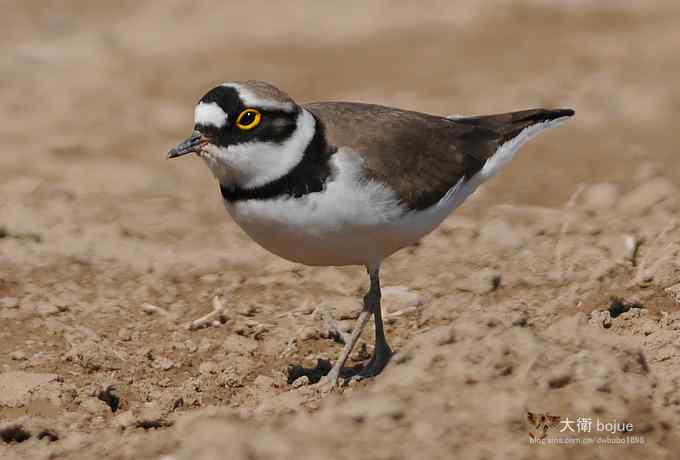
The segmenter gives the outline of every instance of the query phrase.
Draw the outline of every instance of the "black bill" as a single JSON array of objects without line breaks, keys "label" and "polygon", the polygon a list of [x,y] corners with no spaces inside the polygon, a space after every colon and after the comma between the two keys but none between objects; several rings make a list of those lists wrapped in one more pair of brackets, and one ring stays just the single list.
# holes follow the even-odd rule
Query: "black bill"
[{"label": "black bill", "polygon": [[197,153],[203,145],[207,143],[207,139],[198,131],[194,131],[190,137],[179,144],[175,147],[169,150],[167,155],[169,159],[175,158],[186,154],[193,153]]}]

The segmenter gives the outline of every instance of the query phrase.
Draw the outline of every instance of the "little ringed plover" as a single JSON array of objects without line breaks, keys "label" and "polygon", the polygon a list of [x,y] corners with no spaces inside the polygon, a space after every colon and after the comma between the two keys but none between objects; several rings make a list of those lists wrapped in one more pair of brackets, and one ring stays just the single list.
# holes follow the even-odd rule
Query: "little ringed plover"
[{"label": "little ringed plover", "polygon": [[364,306],[348,341],[327,377],[328,384],[337,385],[340,371],[371,316],[375,325],[375,344],[372,358],[359,374],[364,377],[376,375],[385,367],[392,353],[385,337],[381,314],[379,269],[384,259],[400,249],[413,244],[433,230],[482,183],[494,175],[509,161],[522,145],[544,129],[558,124],[575,114],[572,109],[534,109],[493,115],[466,117],[445,117],[378,105],[350,102],[319,102],[299,104],[278,88],[262,81],[240,81],[221,84],[205,94],[195,106],[193,135],[168,152],[169,159],[192,153],[203,159],[217,180],[224,204],[229,214],[249,236],[267,250],[291,261],[314,266],[364,265],[369,273],[370,287],[364,298]]}]

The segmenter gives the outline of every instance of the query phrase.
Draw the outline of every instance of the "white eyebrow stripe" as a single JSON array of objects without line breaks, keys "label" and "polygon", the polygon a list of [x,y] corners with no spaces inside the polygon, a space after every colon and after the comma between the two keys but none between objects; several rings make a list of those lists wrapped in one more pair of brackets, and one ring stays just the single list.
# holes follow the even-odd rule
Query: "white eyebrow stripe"
[{"label": "white eyebrow stripe", "polygon": [[195,107],[195,112],[194,123],[207,126],[213,126],[217,128],[220,128],[226,125],[228,116],[216,102],[207,103],[201,102]]},{"label": "white eyebrow stripe", "polygon": [[260,99],[251,91],[241,85],[234,83],[225,83],[220,86],[235,88],[237,90],[241,100],[246,107],[257,107],[265,109],[283,110],[289,112],[295,112],[295,105],[291,103],[287,102],[274,101],[265,99]]}]

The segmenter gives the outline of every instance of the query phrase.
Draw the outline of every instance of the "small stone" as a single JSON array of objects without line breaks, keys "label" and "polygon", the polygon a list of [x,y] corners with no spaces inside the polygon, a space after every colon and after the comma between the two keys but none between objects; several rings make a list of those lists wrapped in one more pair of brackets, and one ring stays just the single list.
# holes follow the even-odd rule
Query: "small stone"
[{"label": "small stone", "polygon": [[299,336],[301,341],[313,340],[318,339],[320,335],[320,331],[316,328],[312,326],[308,326],[303,329]]},{"label": "small stone", "polygon": [[606,329],[611,328],[612,324],[612,318],[609,311],[604,311],[599,310],[591,312],[589,320],[590,323],[595,325],[600,326]]},{"label": "small stone", "polygon": [[423,302],[420,294],[403,286],[389,286],[382,289],[382,294],[381,303],[388,312],[397,312],[409,308],[413,308],[421,306]]},{"label": "small stone", "polygon": [[337,297],[335,298],[329,299],[324,302],[325,305],[333,309],[333,317],[338,320],[354,320],[358,317],[363,307],[361,301],[358,299],[350,297]]},{"label": "small stone", "polygon": [[67,298],[61,297],[57,297],[59,298],[56,298],[52,301],[53,305],[57,308],[59,312],[64,312],[69,311],[71,306],[74,302]]},{"label": "small stone", "polygon": [[243,316],[252,318],[253,317],[262,310],[257,305],[251,304],[244,306],[238,310],[238,313]]},{"label": "small stone", "polygon": [[144,303],[141,308],[146,314],[151,315],[157,314],[162,315],[167,315],[167,311],[162,308],[152,304],[148,303]]},{"label": "small stone", "polygon": [[25,352],[21,351],[15,351],[9,354],[9,355],[12,360],[19,361],[24,361],[28,359],[27,355]]},{"label": "small stone", "polygon": [[36,312],[41,316],[45,317],[54,315],[59,313],[59,309],[55,305],[45,302],[41,302],[36,307]]},{"label": "small stone", "polygon": [[125,328],[121,328],[118,332],[118,338],[123,341],[130,341],[132,340],[132,336],[130,331],[129,330]]},{"label": "small stone", "polygon": [[297,308],[295,311],[300,313],[304,315],[309,315],[313,313],[316,309],[315,305],[311,303],[307,303]]},{"label": "small stone", "polygon": [[175,363],[171,360],[167,358],[163,357],[155,357],[153,361],[152,362],[152,366],[155,368],[165,371],[169,370],[175,367]]},{"label": "small stone", "polygon": [[192,341],[190,340],[186,340],[184,343],[185,346],[187,351],[190,353],[194,353],[198,350],[198,346]]},{"label": "small stone", "polygon": [[204,337],[201,340],[198,347],[198,352],[206,352],[210,350],[212,346],[211,341]]},{"label": "small stone", "polygon": [[9,308],[13,309],[19,307],[19,299],[15,297],[5,297],[1,299],[0,300],[0,307]]},{"label": "small stone", "polygon": [[135,426],[146,429],[155,428],[159,428],[164,426],[168,426],[171,424],[164,418],[162,409],[155,403],[150,403],[142,408],[142,409],[136,418]]},{"label": "small stone", "polygon": [[106,403],[95,397],[89,397],[80,402],[81,408],[94,415],[103,415],[111,412],[110,408]]},{"label": "small stone", "polygon": [[204,275],[199,278],[201,282],[208,284],[213,284],[219,282],[220,279],[218,275],[214,274],[208,274]]},{"label": "small stone", "polygon": [[431,333],[434,338],[434,342],[439,346],[443,346],[452,344],[456,342],[456,334],[455,330],[451,327],[444,326],[440,326],[432,331]]},{"label": "small stone", "polygon": [[497,289],[502,281],[502,276],[498,271],[487,268],[476,270],[470,273],[468,278],[456,281],[455,286],[461,290],[478,294],[487,294]]},{"label": "small stone", "polygon": [[295,380],[292,384],[293,389],[294,388],[298,388],[309,385],[310,381],[308,376],[304,375]]}]

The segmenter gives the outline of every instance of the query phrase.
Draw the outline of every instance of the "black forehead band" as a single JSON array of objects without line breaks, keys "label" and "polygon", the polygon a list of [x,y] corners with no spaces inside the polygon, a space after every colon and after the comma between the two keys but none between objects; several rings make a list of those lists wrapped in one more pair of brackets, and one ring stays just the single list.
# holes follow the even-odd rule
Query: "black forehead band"
[{"label": "black forehead band", "polygon": [[[227,114],[238,114],[243,110],[250,107],[243,104],[241,100],[237,89],[230,86],[219,86],[214,88],[201,98],[199,102],[206,103],[215,103]],[[299,110],[295,105],[293,110],[288,110],[273,108],[264,108],[252,106],[264,114],[280,114],[297,115]]]},{"label": "black forehead band", "polygon": [[211,90],[201,98],[200,102],[208,104],[209,103],[216,103],[226,114],[234,113],[243,109],[244,107],[240,98],[238,92],[235,88],[227,86],[218,86]]}]

